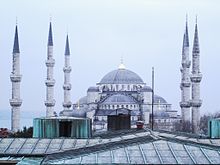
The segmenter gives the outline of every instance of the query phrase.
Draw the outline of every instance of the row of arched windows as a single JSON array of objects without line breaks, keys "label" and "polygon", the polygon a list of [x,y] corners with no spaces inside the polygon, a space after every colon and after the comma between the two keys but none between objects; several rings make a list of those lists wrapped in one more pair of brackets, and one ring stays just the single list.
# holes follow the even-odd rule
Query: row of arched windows
[{"label": "row of arched windows", "polygon": [[103,109],[117,109],[121,108],[132,109],[138,109],[139,107],[139,105],[135,104],[128,104],[124,105],[122,104],[118,105],[120,104],[115,105],[111,105],[103,104],[105,105],[100,105],[100,108]]},{"label": "row of arched windows", "polygon": [[137,90],[142,88],[142,85],[126,84],[106,84],[108,85],[103,85],[101,88],[102,91],[137,91]]}]

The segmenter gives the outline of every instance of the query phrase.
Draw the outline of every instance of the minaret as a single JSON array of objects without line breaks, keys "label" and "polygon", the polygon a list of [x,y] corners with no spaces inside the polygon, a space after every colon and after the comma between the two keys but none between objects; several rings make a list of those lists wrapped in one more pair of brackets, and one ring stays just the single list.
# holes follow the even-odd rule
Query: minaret
[{"label": "minaret", "polygon": [[192,98],[191,102],[192,110],[192,129],[193,133],[197,133],[199,132],[200,116],[200,108],[202,104],[202,100],[200,100],[200,83],[202,78],[202,74],[200,72],[200,55],[199,42],[198,35],[197,22],[197,18],[196,20],[195,31],[194,38],[192,56],[192,72],[191,76],[192,88]]},{"label": "minaret", "polygon": [[[183,124],[183,129],[190,129],[186,127],[188,127],[191,121],[190,109],[190,84],[191,86],[190,79],[190,67],[191,63],[189,59],[189,43],[188,30],[187,19],[186,22],[186,26],[184,35],[183,39],[182,56],[182,66],[180,70],[181,72],[181,82],[180,86],[181,90],[181,100],[180,104],[182,116]],[[187,123],[188,121],[188,125]]]},{"label": "minaret", "polygon": [[63,104],[64,110],[69,110],[72,104],[71,101],[71,97],[70,93],[71,89],[70,76],[71,69],[70,62],[70,54],[69,43],[68,34],[66,38],[65,55],[65,64],[63,69],[64,75],[64,83],[63,87],[64,91],[64,100]]},{"label": "minaret", "polygon": [[54,116],[54,108],[55,104],[54,93],[54,89],[55,81],[53,77],[53,69],[55,62],[55,60],[53,58],[53,45],[52,30],[52,26],[50,21],[49,34],[48,39],[47,58],[46,63],[45,61],[47,68],[47,77],[45,82],[46,86],[46,99],[45,103],[46,109],[46,117],[49,117]]},{"label": "minaret", "polygon": [[13,51],[13,62],[12,71],[10,77],[12,84],[12,99],[10,99],[10,104],[12,108],[11,119],[11,130],[14,132],[18,131],[20,128],[20,107],[22,103],[22,101],[20,98],[20,84],[22,76],[20,73],[20,52],[19,48],[18,33],[17,26],[16,24],[15,33]]}]

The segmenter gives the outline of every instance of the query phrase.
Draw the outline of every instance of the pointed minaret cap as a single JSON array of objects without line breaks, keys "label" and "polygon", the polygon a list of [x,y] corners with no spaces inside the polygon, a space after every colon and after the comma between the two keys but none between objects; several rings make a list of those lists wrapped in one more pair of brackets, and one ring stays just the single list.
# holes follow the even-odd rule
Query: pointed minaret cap
[{"label": "pointed minaret cap", "polygon": [[196,15],[196,19],[195,30],[194,36],[193,49],[193,53],[199,53],[200,52],[199,47],[199,41],[198,34],[197,21],[197,17]]},{"label": "pointed minaret cap", "polygon": [[65,55],[70,55],[69,42],[68,35],[67,33],[66,42],[65,51]]},{"label": "pointed minaret cap", "polygon": [[185,47],[189,47],[189,42],[188,29],[188,19],[186,14],[186,27],[184,36],[184,40],[183,43]]},{"label": "pointed minaret cap", "polygon": [[48,42],[48,46],[53,46],[53,42],[52,33],[52,25],[50,21],[49,31]]},{"label": "pointed minaret cap", "polygon": [[125,69],[125,65],[123,63],[123,58],[121,56],[121,62],[118,68],[119,69],[123,69],[121,70]]},{"label": "pointed minaret cap", "polygon": [[16,24],[15,33],[14,40],[13,53],[20,53],[19,47],[18,34],[18,30],[16,29],[18,29]]}]

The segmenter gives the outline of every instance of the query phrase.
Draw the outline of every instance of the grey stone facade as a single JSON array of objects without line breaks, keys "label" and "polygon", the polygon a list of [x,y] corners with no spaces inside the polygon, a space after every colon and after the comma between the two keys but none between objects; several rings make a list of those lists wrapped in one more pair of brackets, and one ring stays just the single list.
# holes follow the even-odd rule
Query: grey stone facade
[{"label": "grey stone facade", "polygon": [[[107,74],[102,78],[100,82],[93,87],[89,87],[87,91],[87,95],[83,97],[75,104],[73,104],[73,112],[69,111],[70,113],[63,111],[59,114],[66,116],[73,116],[81,117],[79,116],[91,118],[93,122],[93,130],[107,130],[107,115],[124,114],[131,114],[131,126],[136,128],[136,121],[142,119],[147,126],[150,122],[150,117],[152,109],[152,89],[141,79],[139,75],[125,68],[124,64],[122,62],[118,69],[112,71]],[[176,111],[171,109],[171,104],[167,103],[165,99],[155,94],[154,99],[154,108],[155,122],[158,122],[157,118],[163,119],[167,120],[159,120],[161,124],[171,118],[173,119],[171,121],[174,125],[174,121],[179,121]],[[166,127],[166,129],[170,129]]]}]

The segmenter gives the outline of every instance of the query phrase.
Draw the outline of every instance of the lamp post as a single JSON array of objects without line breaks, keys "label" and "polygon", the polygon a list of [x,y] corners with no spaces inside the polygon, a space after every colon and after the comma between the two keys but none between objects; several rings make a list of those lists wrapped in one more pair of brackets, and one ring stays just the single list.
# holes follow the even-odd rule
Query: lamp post
[{"label": "lamp post", "polygon": [[152,67],[152,116],[151,114],[152,122],[152,129],[153,131],[154,121],[153,111],[154,107],[154,67]]}]

